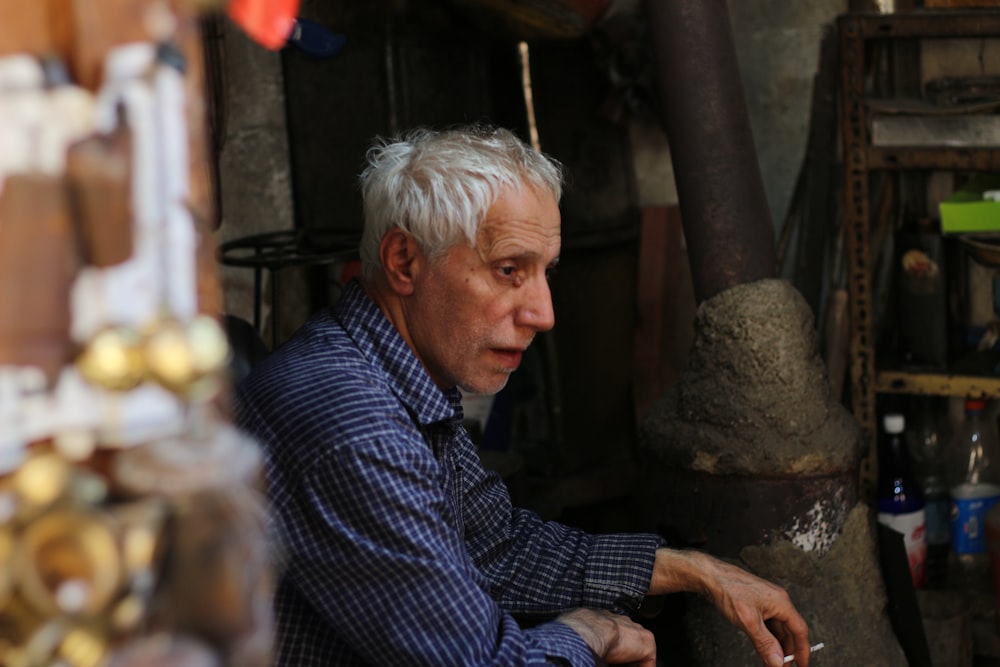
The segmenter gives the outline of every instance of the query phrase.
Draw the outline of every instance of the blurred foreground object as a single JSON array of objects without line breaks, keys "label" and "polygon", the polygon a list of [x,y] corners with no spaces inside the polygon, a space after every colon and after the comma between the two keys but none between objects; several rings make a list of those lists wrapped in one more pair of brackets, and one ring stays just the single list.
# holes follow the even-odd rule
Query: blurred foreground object
[{"label": "blurred foreground object", "polygon": [[6,667],[213,667],[270,665],[272,579],[259,449],[227,422],[229,342],[220,323],[221,303],[209,225],[214,223],[205,137],[202,58],[198,11],[220,8],[225,3],[157,0],[49,0],[0,6],[0,664]]}]

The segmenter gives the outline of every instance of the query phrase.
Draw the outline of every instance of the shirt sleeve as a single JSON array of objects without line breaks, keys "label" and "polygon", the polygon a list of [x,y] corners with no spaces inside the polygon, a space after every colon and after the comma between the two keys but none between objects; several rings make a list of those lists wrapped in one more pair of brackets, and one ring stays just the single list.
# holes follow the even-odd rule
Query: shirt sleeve
[{"label": "shirt sleeve", "polygon": [[646,533],[594,535],[552,521],[546,522],[533,512],[513,507],[506,487],[496,474],[483,469],[473,449],[467,447],[464,464],[466,543],[472,558],[490,580],[492,596],[505,608],[516,614],[546,615],[570,608],[585,607],[608,609],[621,613],[631,612],[642,602],[651,581],[656,548],[665,544],[659,536]]},{"label": "shirt sleeve", "polygon": [[578,634],[558,621],[524,629],[490,597],[488,582],[470,559],[459,533],[445,521],[451,500],[441,491],[439,464],[418,434],[395,419],[372,415],[366,437],[343,440],[341,433],[310,433],[306,436],[340,443],[312,459],[278,506],[287,558],[285,574],[331,628],[369,664],[444,665],[493,665],[509,667],[547,664],[594,665],[594,656]]}]

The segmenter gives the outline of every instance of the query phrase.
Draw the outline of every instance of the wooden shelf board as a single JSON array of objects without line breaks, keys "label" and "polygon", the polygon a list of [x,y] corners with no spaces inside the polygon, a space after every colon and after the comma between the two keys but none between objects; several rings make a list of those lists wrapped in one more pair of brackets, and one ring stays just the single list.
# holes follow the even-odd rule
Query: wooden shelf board
[{"label": "wooden shelf board", "polygon": [[968,170],[991,171],[1000,170],[1000,147],[968,147],[912,148],[867,146],[867,165],[869,169],[892,170],[917,169],[934,170]]},{"label": "wooden shelf board", "polygon": [[929,373],[894,371],[881,371],[876,373],[875,390],[880,393],[905,394],[919,394],[945,396],[961,396],[980,395],[990,398],[1000,398],[1000,377],[961,375],[942,373]]}]

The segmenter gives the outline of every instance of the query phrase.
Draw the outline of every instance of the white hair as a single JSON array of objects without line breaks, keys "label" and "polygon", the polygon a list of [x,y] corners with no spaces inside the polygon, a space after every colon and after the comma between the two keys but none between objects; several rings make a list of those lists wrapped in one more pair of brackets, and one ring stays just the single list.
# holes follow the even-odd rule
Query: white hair
[{"label": "white hair", "polygon": [[526,144],[508,129],[477,126],[441,131],[418,129],[394,140],[379,139],[367,152],[367,165],[359,178],[364,204],[364,227],[360,248],[363,278],[369,279],[381,265],[379,247],[386,233],[397,227],[407,231],[432,259],[462,240],[474,245],[480,224],[503,190],[528,185],[549,190],[558,202],[562,194],[563,170],[557,161]]}]

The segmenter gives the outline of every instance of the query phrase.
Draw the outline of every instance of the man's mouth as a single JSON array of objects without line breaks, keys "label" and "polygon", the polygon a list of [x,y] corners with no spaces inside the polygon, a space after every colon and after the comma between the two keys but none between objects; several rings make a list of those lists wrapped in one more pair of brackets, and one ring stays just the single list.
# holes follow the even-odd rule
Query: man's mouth
[{"label": "man's mouth", "polygon": [[512,348],[505,349],[501,348],[493,348],[492,351],[500,360],[504,367],[514,371],[520,364],[522,359],[523,353],[522,349]]}]

